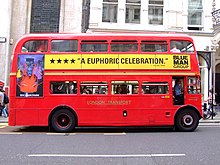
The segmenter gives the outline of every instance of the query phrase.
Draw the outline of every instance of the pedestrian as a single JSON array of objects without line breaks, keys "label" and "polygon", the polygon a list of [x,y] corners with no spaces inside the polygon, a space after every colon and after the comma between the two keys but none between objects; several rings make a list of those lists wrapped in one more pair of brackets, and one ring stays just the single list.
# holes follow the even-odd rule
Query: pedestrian
[{"label": "pedestrian", "polygon": [[4,107],[3,103],[4,101],[4,94],[5,93],[1,92],[3,89],[3,88],[1,85],[0,88],[0,116],[2,116],[2,114]]},{"label": "pedestrian", "polygon": [[0,108],[2,112],[1,111],[1,115],[3,112],[4,117],[7,118],[9,114],[8,112],[7,105],[9,103],[9,99],[7,95],[5,94],[5,90],[4,92],[2,85],[0,88],[1,105],[1,108]]},{"label": "pedestrian", "polygon": [[215,100],[215,93],[214,95],[212,89],[209,90],[209,95],[207,99],[208,100],[204,100],[208,102],[208,109],[210,110],[214,104],[215,105],[216,105]]}]

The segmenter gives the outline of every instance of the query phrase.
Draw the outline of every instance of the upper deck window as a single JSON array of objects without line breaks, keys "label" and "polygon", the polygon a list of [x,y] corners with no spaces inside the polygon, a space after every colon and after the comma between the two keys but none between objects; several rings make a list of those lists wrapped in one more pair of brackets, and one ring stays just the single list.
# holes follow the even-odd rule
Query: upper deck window
[{"label": "upper deck window", "polygon": [[48,41],[46,40],[32,40],[25,42],[23,46],[22,47],[21,53],[22,52],[47,52],[48,50]]},{"label": "upper deck window", "polygon": [[165,41],[142,41],[141,44],[141,51],[144,52],[167,52],[167,42]]},{"label": "upper deck window", "polygon": [[54,52],[77,52],[78,48],[78,41],[76,40],[53,40],[51,44],[52,44],[51,47],[51,51]]},{"label": "upper deck window", "polygon": [[84,52],[107,52],[108,48],[108,44],[106,40],[85,40],[81,41],[81,51]]},{"label": "upper deck window", "polygon": [[172,50],[169,50],[173,53],[180,53],[182,52],[187,53],[191,53],[195,51],[193,45],[194,44],[188,41],[178,40],[172,40],[170,43],[170,49]]},{"label": "upper deck window", "polygon": [[111,51],[114,52],[137,52],[138,48],[138,44],[136,40],[113,40],[111,44]]}]

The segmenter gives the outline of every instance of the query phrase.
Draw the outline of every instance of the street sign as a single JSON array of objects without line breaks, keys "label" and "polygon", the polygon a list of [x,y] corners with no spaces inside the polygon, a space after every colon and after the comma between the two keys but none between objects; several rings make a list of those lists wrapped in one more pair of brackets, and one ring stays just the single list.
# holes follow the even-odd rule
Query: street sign
[{"label": "street sign", "polygon": [[0,43],[5,43],[6,41],[6,37],[0,37]]}]

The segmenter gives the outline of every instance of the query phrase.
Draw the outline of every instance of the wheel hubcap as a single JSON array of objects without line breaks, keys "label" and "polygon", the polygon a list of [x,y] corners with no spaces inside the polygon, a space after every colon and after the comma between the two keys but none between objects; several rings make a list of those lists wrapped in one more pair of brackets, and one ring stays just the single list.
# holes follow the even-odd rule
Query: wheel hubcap
[{"label": "wheel hubcap", "polygon": [[60,127],[65,128],[63,127],[68,127],[69,123],[70,125],[70,120],[69,116],[65,114],[62,114],[58,116],[57,119],[57,125]]},{"label": "wheel hubcap", "polygon": [[187,115],[183,116],[183,124],[187,126],[189,126],[193,124],[193,117],[190,115]]}]

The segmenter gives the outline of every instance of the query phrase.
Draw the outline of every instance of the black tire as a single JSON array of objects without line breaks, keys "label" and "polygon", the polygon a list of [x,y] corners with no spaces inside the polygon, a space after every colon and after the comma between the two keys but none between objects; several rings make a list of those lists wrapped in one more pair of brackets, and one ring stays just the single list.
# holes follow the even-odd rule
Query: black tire
[{"label": "black tire", "polygon": [[199,117],[198,115],[194,110],[190,109],[186,109],[181,111],[177,114],[175,122],[175,127],[176,125],[177,130],[186,132],[193,131],[196,129],[199,123]]},{"label": "black tire", "polygon": [[54,131],[62,133],[64,133],[72,131],[75,127],[76,123],[75,117],[69,110],[63,109],[61,109],[57,111],[52,115],[51,120],[51,125],[54,130]]}]

